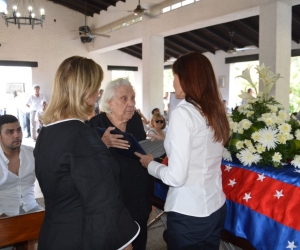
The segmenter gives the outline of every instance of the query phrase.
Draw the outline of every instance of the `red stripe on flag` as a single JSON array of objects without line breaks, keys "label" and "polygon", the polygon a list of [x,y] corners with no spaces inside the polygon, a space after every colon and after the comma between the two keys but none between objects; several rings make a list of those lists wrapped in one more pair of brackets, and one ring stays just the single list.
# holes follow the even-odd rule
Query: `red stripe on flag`
[{"label": "red stripe on flag", "polygon": [[[296,186],[282,182],[266,176],[262,181],[258,180],[259,174],[255,172],[241,168],[233,167],[228,171],[225,165],[222,164],[222,169],[223,189],[228,199],[232,201],[246,206],[257,212],[262,214],[278,222],[294,229],[300,231],[300,208],[299,204],[300,188]],[[246,201],[247,195],[251,197]],[[228,184],[232,183],[232,186]]]}]

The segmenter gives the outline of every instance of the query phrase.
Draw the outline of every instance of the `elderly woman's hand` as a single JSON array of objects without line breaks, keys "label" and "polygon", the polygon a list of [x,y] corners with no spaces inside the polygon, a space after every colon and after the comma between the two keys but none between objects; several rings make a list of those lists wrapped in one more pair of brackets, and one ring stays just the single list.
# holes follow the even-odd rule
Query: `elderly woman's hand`
[{"label": "elderly woman's hand", "polygon": [[131,146],[127,143],[129,142],[120,138],[123,138],[123,135],[119,134],[111,134],[110,132],[116,128],[114,127],[108,127],[102,137],[102,140],[104,143],[108,148],[113,147],[123,149],[127,149]]},{"label": "elderly woman's hand", "polygon": [[144,155],[137,152],[133,153],[140,158],[140,161],[143,167],[146,168],[147,168],[150,162],[154,160],[153,156],[151,155],[153,154],[150,154]]}]

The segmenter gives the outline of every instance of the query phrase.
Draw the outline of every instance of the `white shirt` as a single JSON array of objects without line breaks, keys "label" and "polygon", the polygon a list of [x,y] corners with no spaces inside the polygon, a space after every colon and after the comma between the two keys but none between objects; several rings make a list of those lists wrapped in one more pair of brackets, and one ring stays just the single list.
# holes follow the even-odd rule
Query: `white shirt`
[{"label": "white shirt", "polygon": [[19,176],[15,175],[15,174],[8,170],[8,165],[9,161],[5,155],[0,145],[0,214],[4,213],[9,216],[18,215],[20,207],[21,205],[25,213],[38,205],[35,199],[34,184],[36,180],[35,175],[34,159],[33,152],[33,148],[29,147],[30,146],[21,145],[20,150],[20,163]]},{"label": "white shirt", "polygon": [[221,167],[221,163],[223,147],[221,143],[213,141],[214,132],[207,125],[205,120],[197,109],[191,104],[182,100],[172,112],[171,118],[164,145],[168,158],[168,166],[152,161],[148,166],[148,172],[155,177],[160,179],[166,184],[170,186],[166,200],[165,207],[165,211],[172,211],[191,216],[200,217],[206,217],[221,208],[226,199],[222,189]]},{"label": "white shirt", "polygon": [[38,95],[40,96],[36,96],[35,94],[33,95],[31,95],[28,100],[26,104],[30,106],[30,110],[33,111],[37,111],[42,109],[42,101],[46,101],[47,103],[47,101],[44,95],[40,94]]}]

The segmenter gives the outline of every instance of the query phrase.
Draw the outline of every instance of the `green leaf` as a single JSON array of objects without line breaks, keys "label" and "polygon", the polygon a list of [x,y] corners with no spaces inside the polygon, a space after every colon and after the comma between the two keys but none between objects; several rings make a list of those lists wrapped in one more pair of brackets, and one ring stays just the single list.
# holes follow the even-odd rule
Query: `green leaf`
[{"label": "green leaf", "polygon": [[248,138],[251,139],[251,135],[255,132],[256,132],[262,128],[266,127],[265,126],[264,122],[260,122],[258,121],[259,122],[254,122],[249,129],[244,131],[244,135]]},{"label": "green leaf", "polygon": [[292,154],[296,154],[300,152],[300,141],[298,140],[291,140],[287,142],[291,143],[290,144],[290,149]]},{"label": "green leaf", "polygon": [[230,139],[229,146],[229,151],[234,152],[238,152],[238,149],[236,147],[236,143],[239,141],[243,141],[245,138],[245,136],[241,134],[237,133],[233,133]]}]

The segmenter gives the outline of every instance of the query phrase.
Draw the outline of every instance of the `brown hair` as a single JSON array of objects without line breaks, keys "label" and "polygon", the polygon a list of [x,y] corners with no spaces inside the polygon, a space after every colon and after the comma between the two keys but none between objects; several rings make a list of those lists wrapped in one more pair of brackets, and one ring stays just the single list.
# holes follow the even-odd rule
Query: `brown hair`
[{"label": "brown hair", "polygon": [[214,132],[214,141],[226,143],[229,137],[230,130],[228,121],[221,96],[218,87],[212,65],[209,60],[205,56],[198,52],[192,52],[179,57],[172,66],[173,74],[177,74],[182,89],[186,95],[185,100],[190,103],[193,104],[206,119],[211,128]]},{"label": "brown hair", "polygon": [[152,116],[150,124],[151,128],[154,128],[154,124],[155,120],[159,119],[163,119],[164,121],[163,126],[160,128],[163,129],[166,127],[166,121],[164,117],[160,114],[153,114],[153,116]]},{"label": "brown hair", "polygon": [[52,97],[50,103],[41,119],[44,124],[52,123],[67,118],[72,117],[84,120],[94,111],[94,105],[89,105],[85,102],[89,97],[93,96],[100,88],[103,77],[103,71],[101,67],[91,59],[89,59],[77,56],[73,56],[64,60],[57,70],[54,81],[52,92]]}]

